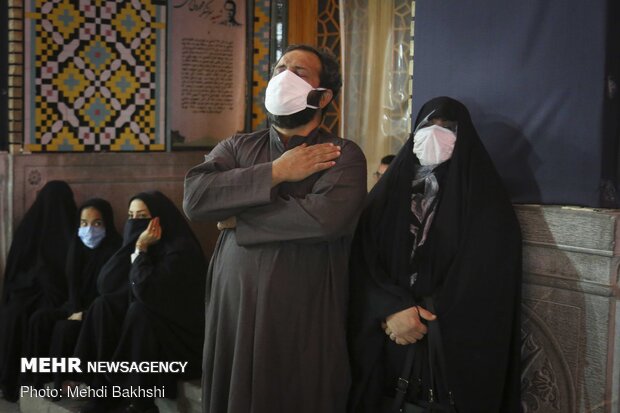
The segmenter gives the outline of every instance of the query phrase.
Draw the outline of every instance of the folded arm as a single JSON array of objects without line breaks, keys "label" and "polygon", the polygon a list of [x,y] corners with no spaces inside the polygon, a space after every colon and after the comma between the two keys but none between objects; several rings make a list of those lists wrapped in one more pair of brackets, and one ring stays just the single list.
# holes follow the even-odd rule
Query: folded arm
[{"label": "folded arm", "polygon": [[303,198],[277,197],[273,202],[244,210],[236,216],[236,238],[240,245],[251,245],[270,242],[285,241],[305,241],[309,242],[334,239],[347,234],[352,234],[366,194],[366,161],[361,151],[355,144],[350,144],[343,148],[341,154],[335,163],[326,170],[313,186],[312,191]]},{"label": "folded arm", "polygon": [[232,139],[228,139],[219,143],[205,158],[205,162],[191,169],[187,174],[185,179],[183,208],[187,217],[193,220],[223,220],[239,213],[246,208],[270,202],[272,197],[272,170],[271,163],[263,163],[245,168],[238,168],[235,156],[235,150]]}]

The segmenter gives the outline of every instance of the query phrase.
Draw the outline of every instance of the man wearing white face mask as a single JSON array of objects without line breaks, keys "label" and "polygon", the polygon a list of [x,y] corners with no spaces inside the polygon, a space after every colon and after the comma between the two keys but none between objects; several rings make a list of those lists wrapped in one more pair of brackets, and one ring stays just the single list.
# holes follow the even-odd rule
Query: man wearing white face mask
[{"label": "man wearing white face mask", "polygon": [[190,219],[217,221],[221,232],[208,273],[203,379],[203,411],[207,413],[273,413],[304,412],[340,413],[345,409],[349,380],[345,327],[349,245],[366,191],[366,161],[357,145],[319,128],[325,108],[337,94],[341,85],[338,63],[331,56],[308,46],[291,46],[277,63],[266,91],[265,105],[272,124],[270,129],[231,137],[217,145],[202,164],[189,171],[185,181],[184,209]]}]

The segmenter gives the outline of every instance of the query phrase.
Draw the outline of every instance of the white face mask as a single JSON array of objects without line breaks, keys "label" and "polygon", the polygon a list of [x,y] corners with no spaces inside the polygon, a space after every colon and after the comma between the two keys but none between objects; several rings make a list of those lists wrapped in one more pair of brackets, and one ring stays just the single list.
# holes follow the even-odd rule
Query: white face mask
[{"label": "white face mask", "polygon": [[291,71],[286,70],[271,78],[266,89],[265,102],[265,107],[271,114],[279,116],[293,114],[308,108],[318,109],[319,107],[307,104],[307,98],[309,93],[314,90],[327,90],[324,88],[314,88],[308,83]]},{"label": "white face mask", "polygon": [[456,139],[456,135],[450,130],[437,125],[433,125],[418,130],[414,135],[414,139],[413,152],[419,160],[421,165],[432,165],[442,163],[449,159],[452,155]]}]

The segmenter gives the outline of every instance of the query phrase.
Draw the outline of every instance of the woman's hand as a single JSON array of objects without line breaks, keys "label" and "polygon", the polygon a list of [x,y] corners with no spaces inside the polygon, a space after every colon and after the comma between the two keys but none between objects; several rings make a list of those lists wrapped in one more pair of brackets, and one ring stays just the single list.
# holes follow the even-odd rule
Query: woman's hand
[{"label": "woman's hand", "polygon": [[423,338],[427,332],[427,328],[421,319],[429,321],[433,321],[437,318],[436,315],[419,306],[414,306],[394,314],[388,316],[382,326],[385,332],[395,344],[404,345],[411,344]]},{"label": "woman's hand", "polygon": [[68,320],[81,321],[83,313],[81,312],[71,314],[68,318]]},{"label": "woman's hand", "polygon": [[136,242],[136,249],[142,252],[147,252],[148,247],[156,243],[160,240],[162,235],[162,231],[161,227],[159,223],[159,217],[153,217],[150,221],[145,231],[141,233]]}]

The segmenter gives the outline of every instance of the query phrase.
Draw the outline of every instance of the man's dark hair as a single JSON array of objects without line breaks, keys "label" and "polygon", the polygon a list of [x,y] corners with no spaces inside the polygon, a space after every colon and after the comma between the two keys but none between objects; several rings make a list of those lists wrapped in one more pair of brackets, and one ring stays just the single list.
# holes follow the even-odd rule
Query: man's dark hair
[{"label": "man's dark hair", "polygon": [[395,155],[386,155],[381,159],[380,163],[385,165],[389,165],[395,157]]},{"label": "man's dark hair", "polygon": [[322,49],[320,50],[311,46],[303,44],[289,45],[284,51],[282,55],[295,50],[301,50],[313,53],[318,57],[321,63],[320,84],[319,86],[332,90],[334,100],[339,92],[342,85],[342,78],[340,72],[340,65],[332,52],[327,49]]}]

